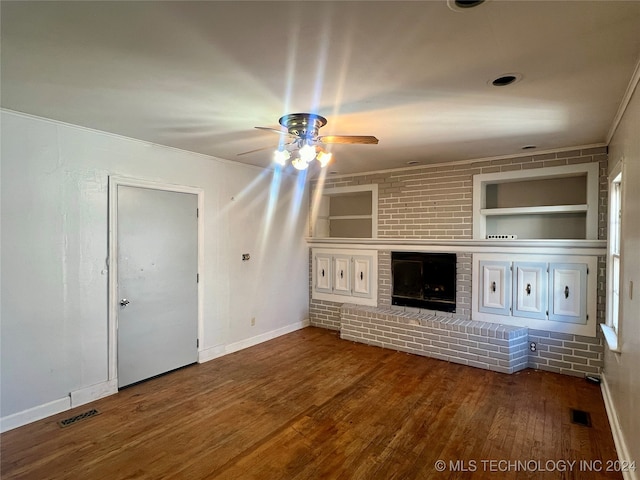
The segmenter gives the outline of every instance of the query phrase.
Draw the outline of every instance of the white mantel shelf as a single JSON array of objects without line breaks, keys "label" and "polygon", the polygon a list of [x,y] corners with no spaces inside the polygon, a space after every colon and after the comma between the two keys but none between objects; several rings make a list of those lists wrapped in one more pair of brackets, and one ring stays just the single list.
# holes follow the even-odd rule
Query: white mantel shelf
[{"label": "white mantel shelf", "polygon": [[425,240],[421,239],[361,238],[319,238],[307,237],[306,240],[310,247],[358,248],[376,250],[414,251],[419,250],[458,252],[486,252],[509,253],[530,253],[600,255],[606,255],[606,240],[475,240],[471,239],[459,240]]}]

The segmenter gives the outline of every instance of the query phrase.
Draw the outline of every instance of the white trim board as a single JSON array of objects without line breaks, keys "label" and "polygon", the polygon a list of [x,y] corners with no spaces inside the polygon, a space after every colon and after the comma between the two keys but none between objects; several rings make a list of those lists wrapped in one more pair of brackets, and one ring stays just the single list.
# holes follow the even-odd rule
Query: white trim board
[{"label": "white trim board", "polygon": [[70,392],[71,408],[77,407],[116,393],[118,393],[117,380],[113,379],[86,387]]},{"label": "white trim board", "polygon": [[621,101],[616,114],[607,134],[606,140],[607,146],[611,143],[613,136],[614,136],[630,102],[634,92],[640,82],[640,58],[636,64],[636,65],[624,95]]},{"label": "white trim board", "polygon": [[527,253],[557,255],[606,255],[606,240],[467,240],[432,240],[410,239],[328,239],[307,238],[308,246],[312,248],[323,248],[372,250],[443,252],[478,253]]},{"label": "white trim board", "polygon": [[[79,389],[72,392],[66,397],[0,418],[0,433],[17,428],[76,407],[83,405],[107,396],[118,393],[117,377],[104,382]],[[225,355],[251,347],[278,337],[310,326],[309,318],[238,342],[227,345],[220,345],[198,351],[198,363],[203,363]]]},{"label": "white trim board", "polygon": [[13,429],[85,404],[113,394],[117,393],[117,381],[111,380],[86,387],[70,392],[68,396],[60,399],[30,408],[2,418],[0,420],[0,432],[2,432]]},{"label": "white trim board", "polygon": [[301,321],[293,323],[277,329],[237,342],[226,345],[218,345],[199,351],[198,363],[203,363],[259,344],[273,339],[278,337],[310,326],[309,318]]},{"label": "white trim board", "polygon": [[62,412],[71,408],[71,400],[69,396],[40,405],[0,418],[0,432],[5,432],[36,421]]},{"label": "white trim board", "polygon": [[117,280],[118,276],[117,265],[117,186],[125,186],[193,194],[197,196],[199,214],[197,223],[198,233],[198,271],[199,275],[198,290],[198,339],[202,340],[204,335],[203,316],[204,294],[204,193],[202,188],[156,182],[140,179],[111,175],[109,179],[108,216],[108,269],[109,273],[108,290],[108,381],[117,380],[117,320],[118,311]]},{"label": "white trim board", "polygon": [[[629,461],[637,461],[639,460],[630,458],[629,451],[622,431],[619,424],[617,412],[611,397],[611,393],[604,372],[601,377],[601,389],[606,411],[613,437],[616,450],[620,460]],[[638,473],[640,470],[640,465],[636,465],[636,472],[624,471],[622,472],[624,480],[640,480],[640,477]]]}]

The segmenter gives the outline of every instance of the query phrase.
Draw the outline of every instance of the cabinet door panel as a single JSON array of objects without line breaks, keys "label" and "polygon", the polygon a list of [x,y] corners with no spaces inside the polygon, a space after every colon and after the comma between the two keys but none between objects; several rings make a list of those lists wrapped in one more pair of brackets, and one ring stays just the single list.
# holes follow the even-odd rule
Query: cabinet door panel
[{"label": "cabinet door panel", "polygon": [[586,296],[587,286],[587,264],[575,264],[551,263],[549,269],[550,284],[549,299],[549,320],[583,324],[587,322],[586,313],[587,300]]},{"label": "cabinet door panel", "polygon": [[481,294],[479,300],[479,312],[498,314],[501,315],[510,315],[511,270],[510,267],[510,262],[490,261],[480,261],[480,274]]},{"label": "cabinet door panel", "polygon": [[333,290],[335,294],[351,295],[351,288],[350,271],[351,273],[350,257],[346,256],[334,256],[334,275]]},{"label": "cabinet door panel", "polygon": [[542,319],[547,319],[547,264],[534,262],[514,262],[514,269],[513,312],[513,316]]},{"label": "cabinet door panel", "polygon": [[353,258],[353,263],[354,267],[353,272],[353,296],[371,297],[371,281],[370,281],[372,257],[358,256]]},{"label": "cabinet door panel", "polygon": [[331,293],[331,263],[332,257],[327,255],[317,255],[315,258],[315,290],[319,292]]}]

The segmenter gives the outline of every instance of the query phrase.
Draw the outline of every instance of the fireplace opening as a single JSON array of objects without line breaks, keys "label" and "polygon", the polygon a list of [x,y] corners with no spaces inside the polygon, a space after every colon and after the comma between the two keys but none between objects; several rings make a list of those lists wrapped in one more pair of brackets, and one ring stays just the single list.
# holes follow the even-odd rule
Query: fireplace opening
[{"label": "fireplace opening", "polygon": [[439,311],[450,312],[456,312],[456,254],[446,253],[397,252],[392,252],[392,305],[415,307]]}]

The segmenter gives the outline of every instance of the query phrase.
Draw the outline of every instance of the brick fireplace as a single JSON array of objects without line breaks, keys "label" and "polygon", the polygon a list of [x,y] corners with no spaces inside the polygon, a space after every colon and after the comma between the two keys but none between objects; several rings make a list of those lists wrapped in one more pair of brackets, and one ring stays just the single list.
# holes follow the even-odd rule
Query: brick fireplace
[{"label": "brick fireplace", "polygon": [[[371,307],[327,300],[310,299],[309,316],[312,325],[339,331],[347,339],[481,367],[505,371],[500,363],[507,361],[502,355],[507,355],[504,336],[516,335],[500,328],[500,324],[472,321],[472,258],[474,253],[485,250],[491,242],[473,241],[473,175],[561,166],[592,162],[600,164],[600,238],[606,238],[606,191],[607,155],[605,147],[552,152],[541,155],[491,160],[479,160],[457,165],[431,165],[393,171],[327,178],[322,185],[323,189],[374,186],[378,190],[376,239],[350,240],[341,245],[338,239],[310,239],[310,248],[376,248],[378,264],[377,287],[377,306]],[[445,312],[423,307],[393,305],[392,253],[397,251],[430,251],[456,254],[455,312]],[[528,328],[528,335],[517,336],[529,367],[576,376],[598,372],[602,364],[603,345],[600,338]],[[599,286],[597,300],[598,322],[604,321],[605,291]],[[604,255],[598,257],[598,285],[604,285],[606,268]],[[494,360],[484,361],[479,351],[496,352]],[[537,343],[535,352],[528,349],[529,342]],[[501,247],[494,246],[492,251],[504,253]],[[320,186],[312,183],[312,189]]]},{"label": "brick fireplace", "polygon": [[414,307],[445,312],[456,312],[456,253],[404,252],[392,252],[391,268],[392,280],[392,305]]}]

